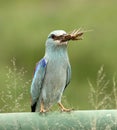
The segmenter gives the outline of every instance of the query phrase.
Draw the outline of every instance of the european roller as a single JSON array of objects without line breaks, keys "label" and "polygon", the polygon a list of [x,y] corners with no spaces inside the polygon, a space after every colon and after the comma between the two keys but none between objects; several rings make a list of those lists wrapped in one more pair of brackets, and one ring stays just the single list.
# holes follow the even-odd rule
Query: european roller
[{"label": "european roller", "polygon": [[78,30],[74,30],[72,33],[68,34],[63,30],[56,30],[52,32],[51,32],[48,37],[46,41],[45,50],[45,54],[43,58],[37,63],[35,70],[34,75],[31,86],[31,111],[34,112],[45,112],[49,110],[54,104],[58,103],[58,104],[62,111],[69,111],[71,110],[66,108],[62,105],[61,101],[61,98],[65,89],[68,85],[70,83],[71,75],[71,68],[67,51],[68,41],[71,40],[78,40],[82,39],[82,37],[83,31]]}]

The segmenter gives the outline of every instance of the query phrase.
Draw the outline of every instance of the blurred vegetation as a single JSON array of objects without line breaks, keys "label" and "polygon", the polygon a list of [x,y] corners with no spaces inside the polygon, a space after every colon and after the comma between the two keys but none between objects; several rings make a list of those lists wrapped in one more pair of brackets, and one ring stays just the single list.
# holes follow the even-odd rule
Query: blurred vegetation
[{"label": "blurred vegetation", "polygon": [[[116,31],[117,23],[117,19],[116,15],[117,9],[117,0],[97,0],[99,1],[91,0],[54,0],[32,0],[22,0],[18,1],[12,0],[8,1],[8,0],[1,1],[0,2],[0,90],[7,90],[7,86],[6,83],[8,71],[5,66],[11,66],[12,69],[11,59],[14,57],[16,58],[16,65],[21,73],[20,68],[23,67],[27,72],[24,78],[24,81],[29,81],[32,77],[33,72],[36,62],[42,58],[44,54],[45,45],[45,41],[49,33],[53,30],[62,29],[69,32],[80,27],[87,29],[91,29],[94,31],[84,34],[84,38],[82,41],[70,42],[68,49],[69,55],[70,60],[72,68],[72,78],[71,82],[69,86],[64,94],[66,96],[68,103],[74,107],[78,107],[81,109],[90,109],[88,98],[90,88],[87,80],[91,80],[91,82],[95,82],[96,78],[97,71],[99,70],[100,66],[104,65],[104,69],[107,75],[106,77],[111,80],[113,79],[113,75],[117,72],[117,62],[116,58],[117,54],[117,29]],[[108,91],[111,91],[112,83],[111,81],[108,86]],[[24,98],[24,102],[29,100],[29,104],[30,102],[29,94],[28,96]],[[30,83],[28,89],[30,92]],[[3,106],[0,102],[0,108]]]}]

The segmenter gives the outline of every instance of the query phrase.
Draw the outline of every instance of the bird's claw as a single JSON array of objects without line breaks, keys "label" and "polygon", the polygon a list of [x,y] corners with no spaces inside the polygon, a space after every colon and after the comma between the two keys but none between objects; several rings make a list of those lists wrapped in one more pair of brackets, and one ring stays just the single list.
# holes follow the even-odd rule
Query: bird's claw
[{"label": "bird's claw", "polygon": [[64,112],[71,112],[73,109],[62,108],[61,111]]},{"label": "bird's claw", "polygon": [[44,103],[42,98],[40,109],[40,113],[44,113],[48,111],[44,109]]},{"label": "bird's claw", "polygon": [[43,113],[48,112],[44,109],[41,109],[40,112],[41,113]]},{"label": "bird's claw", "polygon": [[69,112],[73,110],[74,109],[68,109],[63,106],[62,103],[58,103],[58,104],[60,107],[62,112]]}]

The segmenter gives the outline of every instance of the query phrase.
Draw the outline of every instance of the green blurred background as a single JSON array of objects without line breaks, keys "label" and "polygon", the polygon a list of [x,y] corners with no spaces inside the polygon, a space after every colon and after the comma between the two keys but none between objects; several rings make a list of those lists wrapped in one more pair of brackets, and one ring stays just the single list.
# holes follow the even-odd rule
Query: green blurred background
[{"label": "green blurred background", "polygon": [[[97,72],[102,65],[104,65],[104,69],[107,75],[107,78],[111,80],[113,76],[117,71],[117,23],[117,1],[115,0],[60,0],[19,0],[5,0],[0,2],[0,89],[4,89],[6,92],[6,77],[7,71],[6,66],[12,66],[10,61],[14,56],[16,59],[16,64],[20,72],[20,67],[24,67],[27,72],[24,78],[27,80],[32,79],[33,72],[36,62],[42,58],[44,54],[45,48],[45,41],[49,33],[54,30],[62,29],[68,32],[81,27],[85,29],[90,29],[94,31],[88,32],[84,34],[84,39],[81,41],[71,42],[68,48],[69,56],[72,68],[72,78],[71,82],[69,86],[66,90],[64,94],[66,97],[69,104],[74,107],[82,109],[91,109],[88,101],[89,89],[88,79],[94,83],[96,79]],[[23,99],[25,104],[25,100],[30,102],[29,95]],[[27,88],[29,93],[30,88],[30,84]],[[111,83],[110,88],[111,90]]]}]

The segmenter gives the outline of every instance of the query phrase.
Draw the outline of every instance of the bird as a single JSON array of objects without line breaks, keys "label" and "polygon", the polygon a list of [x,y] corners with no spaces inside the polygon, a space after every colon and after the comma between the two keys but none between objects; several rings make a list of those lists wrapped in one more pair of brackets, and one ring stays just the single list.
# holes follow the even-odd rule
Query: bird
[{"label": "bird", "polygon": [[75,30],[70,33],[67,34],[64,30],[55,30],[50,33],[47,38],[45,45],[45,54],[43,58],[38,62],[35,68],[34,75],[32,80],[30,92],[31,94],[31,112],[45,112],[49,111],[51,107],[55,104],[58,104],[62,112],[63,111],[67,112],[71,111],[71,109],[65,108],[63,104],[61,103],[61,99],[64,91],[70,82],[71,78],[71,66],[69,60],[67,49],[68,43],[68,41],[73,40],[80,40],[82,39],[83,31],[82,32],[80,28],[79,30]]}]

